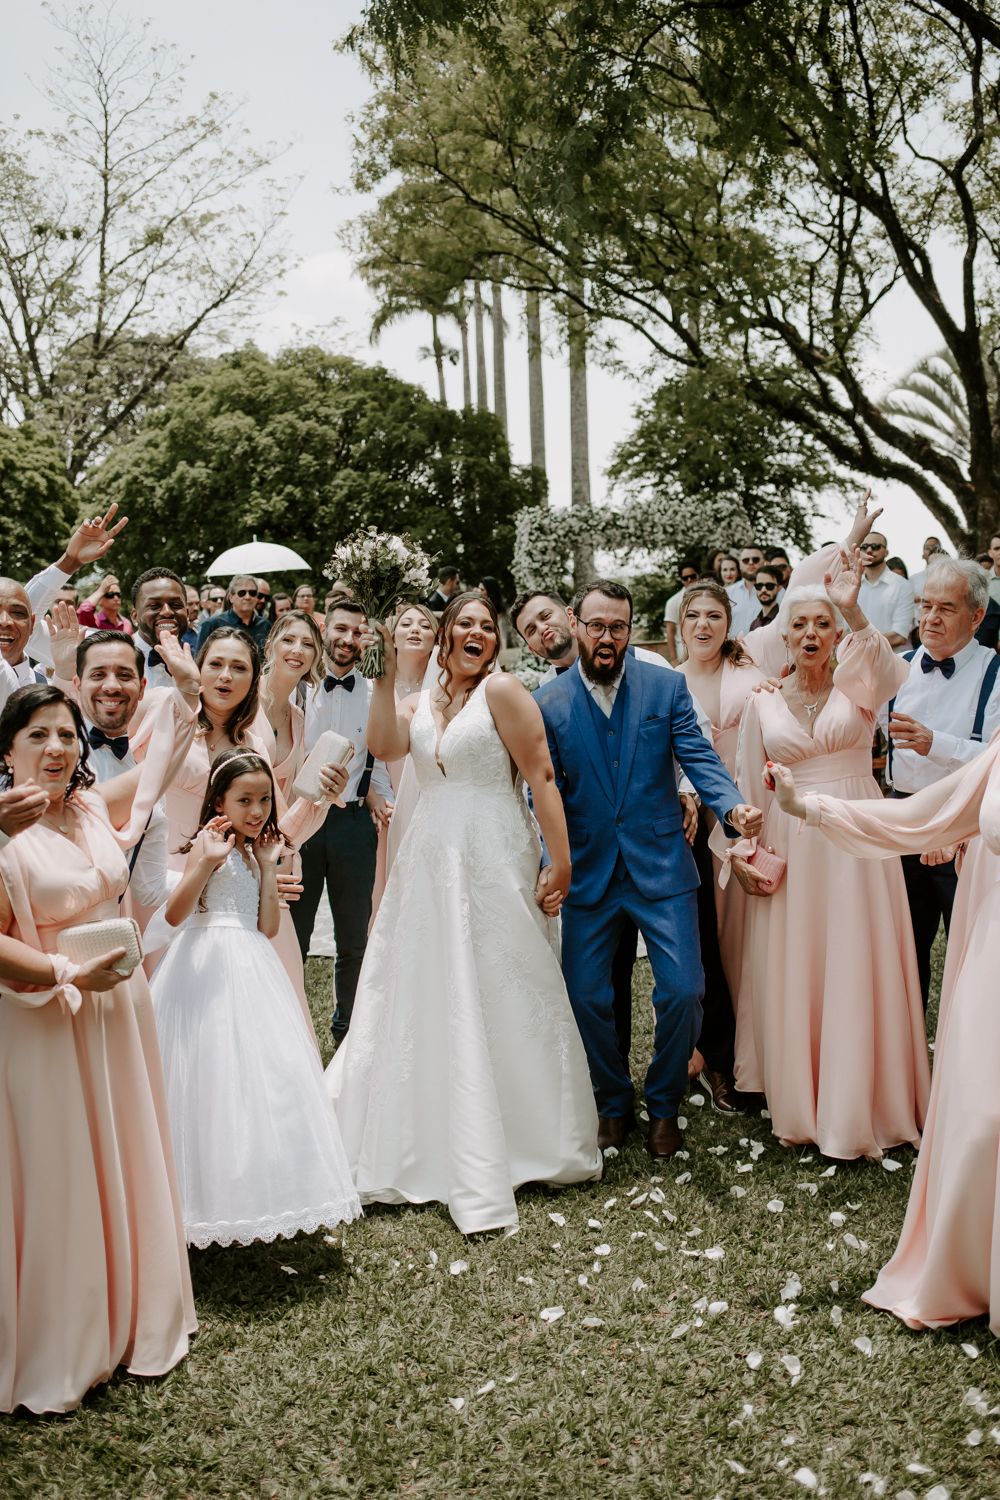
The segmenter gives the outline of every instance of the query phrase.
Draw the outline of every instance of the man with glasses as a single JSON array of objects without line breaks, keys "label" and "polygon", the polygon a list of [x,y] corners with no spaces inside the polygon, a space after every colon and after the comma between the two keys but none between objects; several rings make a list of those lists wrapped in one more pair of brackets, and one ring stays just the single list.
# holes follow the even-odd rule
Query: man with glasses
[{"label": "man with glasses", "polygon": [[859,593],[858,604],[872,625],[886,637],[897,654],[909,650],[909,637],[914,625],[914,599],[912,587],[907,579],[887,568],[888,551],[886,538],[883,534],[872,531],[863,540],[860,547],[864,576]]},{"label": "man with glasses", "polygon": [[779,598],[782,592],[778,567],[773,564],[758,569],[754,582],[755,590],[759,605],[761,610],[750,625],[751,632],[771,622],[777,615],[779,608]]},{"label": "man with glasses", "polygon": [[206,621],[219,613],[225,602],[225,592],[220,586],[208,584],[202,587],[200,594],[201,611],[196,622],[198,629]]},{"label": "man with glasses", "polygon": [[203,622],[199,631],[196,654],[215,630],[225,625],[243,629],[253,637],[259,654],[263,658],[267,638],[271,628],[270,619],[257,614],[258,588],[256,579],[247,575],[237,575],[231,582],[228,593],[230,608]]},{"label": "man with glasses", "polygon": [[732,623],[730,634],[733,638],[742,633],[746,636],[760,610],[760,604],[756,592],[754,582],[757,571],[764,563],[763,550],[756,544],[750,543],[741,548],[739,555],[740,579],[727,587],[727,592],[732,603]]},{"label": "man with glasses", "polygon": [[786,550],[781,547],[774,547],[767,550],[766,559],[768,566],[775,568],[779,582],[779,600],[788,584],[792,570],[792,566]]},{"label": "man with glasses", "polygon": [[679,624],[681,603],[685,589],[699,580],[699,568],[697,562],[687,558],[679,568],[681,588],[669,598],[665,606],[664,615],[665,631],[668,658],[672,665],[679,666],[684,660],[687,654],[680,637]]},{"label": "man with glasses", "polygon": [[688,1086],[688,1065],[700,1033],[704,984],[698,936],[696,863],[684,838],[674,765],[675,757],[724,827],[750,837],[760,831],[763,814],[745,804],[717,755],[701,733],[686,682],[681,674],[657,669],[628,654],[633,604],[629,590],[611,580],[598,580],[577,593],[571,625],[578,652],[576,666],[536,690],[558,788],[564,803],[573,868],[571,886],[562,912],[564,978],[590,1066],[599,1116],[598,1146],[621,1148],[634,1124],[634,1087],[618,1051],[613,1012],[612,965],[624,925],[631,920],[643,934],[654,978],[652,1002],[656,1018],[653,1057],[643,1092],[650,1120],[648,1150],[655,1160],[667,1160],[683,1146],[676,1113]]}]

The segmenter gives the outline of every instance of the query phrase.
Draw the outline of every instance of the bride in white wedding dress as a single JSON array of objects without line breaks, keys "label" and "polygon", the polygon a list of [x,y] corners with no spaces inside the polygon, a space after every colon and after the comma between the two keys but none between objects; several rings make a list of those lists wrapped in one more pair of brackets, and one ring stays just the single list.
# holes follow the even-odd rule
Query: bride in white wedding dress
[{"label": "bride in white wedding dress", "polygon": [[[395,704],[393,643],[384,628],[386,675],[375,682],[366,737],[379,759],[397,760],[410,751],[419,786],[419,798],[388,880],[365,955],[349,1032],[325,1074],[361,1202],[445,1202],[458,1228],[466,1234],[519,1224],[513,1190],[529,1180],[563,1185],[599,1177],[598,1118],[584,1049],[571,1010],[559,963],[557,915],[569,886],[569,843],[539,710],[517,679],[489,671],[501,643],[496,613],[479,595],[453,599],[441,618],[441,684]],[[539,874],[540,840],[522,793],[526,779],[553,863]]]}]

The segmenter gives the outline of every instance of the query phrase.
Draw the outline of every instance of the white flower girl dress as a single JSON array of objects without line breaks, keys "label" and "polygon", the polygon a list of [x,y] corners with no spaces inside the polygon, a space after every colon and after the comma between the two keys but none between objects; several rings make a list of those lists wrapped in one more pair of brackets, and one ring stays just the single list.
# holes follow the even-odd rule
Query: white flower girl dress
[{"label": "white flower girl dress", "polygon": [[272,1240],[358,1218],[361,1211],[317,1053],[285,969],[268,939],[258,929],[259,877],[235,848],[207,883],[198,908],[176,932],[151,981],[178,1175],[186,1241],[198,1247]]}]

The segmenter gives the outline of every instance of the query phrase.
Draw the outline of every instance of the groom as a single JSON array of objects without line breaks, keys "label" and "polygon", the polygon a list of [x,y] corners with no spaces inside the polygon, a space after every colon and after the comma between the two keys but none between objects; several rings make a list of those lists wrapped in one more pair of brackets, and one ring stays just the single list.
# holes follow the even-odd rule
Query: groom
[{"label": "groom", "polygon": [[634,1088],[618,1054],[613,1016],[612,962],[622,928],[630,918],[643,934],[654,978],[654,1055],[645,1079],[645,1101],[650,1118],[649,1154],[667,1160],[683,1145],[676,1114],[688,1082],[688,1061],[699,1037],[704,983],[698,936],[697,871],[683,832],[674,757],[732,837],[759,833],[763,814],[742,804],[739,791],[701,733],[686,682],[681,674],[662,671],[628,654],[633,602],[626,587],[599,579],[576,596],[571,626],[579,652],[576,667],[536,689],[557,782],[564,802],[573,867],[571,887],[563,909],[563,975],[587,1054],[600,1117],[599,1146],[620,1148],[633,1124]]}]

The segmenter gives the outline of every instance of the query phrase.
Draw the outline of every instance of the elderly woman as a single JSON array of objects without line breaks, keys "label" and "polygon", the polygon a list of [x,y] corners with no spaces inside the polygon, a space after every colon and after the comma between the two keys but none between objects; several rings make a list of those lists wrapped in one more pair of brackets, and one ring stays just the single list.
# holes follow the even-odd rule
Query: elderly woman
[{"label": "elderly woman", "polygon": [[[919,1143],[930,1083],[919,980],[902,872],[897,858],[873,864],[842,853],[811,829],[798,828],[769,795],[760,843],[788,862],[784,878],[773,895],[754,894],[747,904],[736,1048],[736,1083],[741,1091],[765,1093],[776,1133],[784,1144],[815,1142],[824,1154],[836,1158],[875,1157],[903,1142]],[[867,620],[857,603],[862,574],[860,551],[843,548],[843,569],[835,580],[788,590],[777,621],[793,669],[775,692],[758,692],[746,703],[737,754],[736,779],[745,796],[759,789],[769,760],[788,766],[800,791],[827,792],[839,798],[882,800],[871,772],[871,746],[878,709],[901,687],[909,668]],[[753,893],[758,879],[737,851],[728,851],[744,888]]]}]

